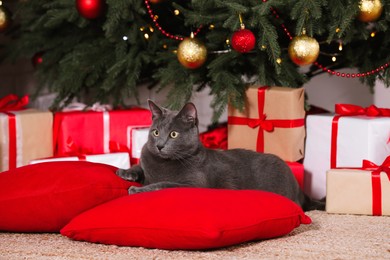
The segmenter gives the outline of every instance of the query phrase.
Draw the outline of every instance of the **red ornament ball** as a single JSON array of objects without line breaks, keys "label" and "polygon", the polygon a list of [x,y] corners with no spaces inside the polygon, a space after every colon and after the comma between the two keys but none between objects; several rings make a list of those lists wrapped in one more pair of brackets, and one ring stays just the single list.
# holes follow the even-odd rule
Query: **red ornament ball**
[{"label": "red ornament ball", "polygon": [[105,4],[106,3],[102,0],[76,0],[76,7],[80,15],[87,19],[94,19],[100,17],[103,12]]},{"label": "red ornament ball", "polygon": [[241,53],[245,53],[251,51],[255,46],[256,40],[254,34],[250,30],[246,29],[241,29],[233,33],[231,40],[231,42],[233,49]]},{"label": "red ornament ball", "polygon": [[39,52],[37,53],[32,57],[31,61],[34,67],[36,67],[37,66],[43,62],[43,52]]}]

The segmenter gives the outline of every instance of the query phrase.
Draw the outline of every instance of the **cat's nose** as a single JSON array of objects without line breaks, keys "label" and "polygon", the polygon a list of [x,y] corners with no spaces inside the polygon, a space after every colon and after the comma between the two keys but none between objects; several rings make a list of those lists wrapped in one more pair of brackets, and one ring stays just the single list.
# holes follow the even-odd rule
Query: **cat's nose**
[{"label": "cat's nose", "polygon": [[161,151],[164,147],[164,145],[157,145],[158,150]]}]

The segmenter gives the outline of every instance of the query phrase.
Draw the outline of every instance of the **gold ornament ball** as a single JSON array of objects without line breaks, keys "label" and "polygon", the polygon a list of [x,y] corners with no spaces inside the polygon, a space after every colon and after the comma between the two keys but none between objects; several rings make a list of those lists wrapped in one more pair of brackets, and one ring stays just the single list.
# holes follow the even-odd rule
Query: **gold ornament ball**
[{"label": "gold ornament ball", "polygon": [[300,35],[302,36],[297,36],[293,38],[288,47],[288,53],[291,60],[296,64],[301,66],[306,65],[308,65],[312,63],[318,58],[319,52],[320,49],[319,44],[316,39],[313,38],[306,35]]},{"label": "gold ornament ball", "polygon": [[5,32],[10,26],[12,21],[11,18],[11,14],[9,10],[7,9],[2,5],[0,5],[0,32]]},{"label": "gold ornament ball", "polygon": [[185,38],[179,45],[177,51],[177,56],[180,63],[185,67],[190,69],[194,69],[198,68],[203,65],[206,60],[207,56],[207,50],[204,44],[200,41],[194,38]]},{"label": "gold ornament ball", "polygon": [[359,4],[359,7],[360,11],[358,17],[359,20],[363,22],[371,22],[375,21],[379,18],[382,13],[383,9],[383,6],[380,0],[361,0]]}]

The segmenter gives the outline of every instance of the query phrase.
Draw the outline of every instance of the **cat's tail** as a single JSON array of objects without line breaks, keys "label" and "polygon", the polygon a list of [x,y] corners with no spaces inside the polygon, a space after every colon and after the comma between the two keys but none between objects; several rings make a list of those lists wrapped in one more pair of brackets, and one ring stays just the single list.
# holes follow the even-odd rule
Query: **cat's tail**
[{"label": "cat's tail", "polygon": [[324,198],[320,200],[311,199],[309,196],[305,195],[305,201],[302,207],[304,211],[319,210],[325,211],[326,202],[326,198]]}]

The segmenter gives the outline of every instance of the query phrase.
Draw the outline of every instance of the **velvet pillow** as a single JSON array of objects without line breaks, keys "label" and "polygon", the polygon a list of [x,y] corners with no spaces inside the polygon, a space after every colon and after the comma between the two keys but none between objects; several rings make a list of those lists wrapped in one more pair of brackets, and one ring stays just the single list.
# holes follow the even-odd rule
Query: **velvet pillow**
[{"label": "velvet pillow", "polygon": [[217,248],[249,241],[272,238],[286,235],[301,224],[311,224],[311,219],[303,213],[300,207],[290,200],[277,194],[262,191],[246,190],[231,190],[196,188],[170,188],[158,191],[141,193],[119,198],[96,207],[77,216],[61,230],[61,234],[77,240],[124,246],[138,246],[150,248],[169,249],[188,249],[192,250]]},{"label": "velvet pillow", "polygon": [[67,162],[49,162],[29,165],[0,173],[0,230],[16,232],[57,232],[69,222],[72,218],[86,210],[108,201],[128,194],[127,190],[133,183],[125,181],[114,174],[117,168],[103,164],[81,161]]}]

